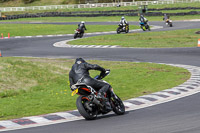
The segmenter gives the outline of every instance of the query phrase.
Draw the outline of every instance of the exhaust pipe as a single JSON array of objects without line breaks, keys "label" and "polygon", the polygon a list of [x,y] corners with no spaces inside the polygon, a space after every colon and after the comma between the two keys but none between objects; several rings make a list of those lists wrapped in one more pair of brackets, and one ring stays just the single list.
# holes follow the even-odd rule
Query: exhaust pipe
[{"label": "exhaust pipe", "polygon": [[89,95],[88,97],[91,101],[97,105],[98,105],[103,108],[104,106],[104,105],[100,103],[101,102],[92,95]]}]

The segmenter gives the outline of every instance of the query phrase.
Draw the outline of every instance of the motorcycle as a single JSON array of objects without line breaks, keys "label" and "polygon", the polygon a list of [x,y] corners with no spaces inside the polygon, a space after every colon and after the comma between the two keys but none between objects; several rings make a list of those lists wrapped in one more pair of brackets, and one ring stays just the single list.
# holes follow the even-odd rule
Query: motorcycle
[{"label": "motorcycle", "polygon": [[122,32],[128,33],[129,31],[129,24],[127,22],[127,25],[126,23],[124,27],[122,24],[117,25],[119,26],[116,31],[117,31],[117,34],[120,34]]},{"label": "motorcycle", "polygon": [[150,31],[151,30],[149,25],[148,20],[146,23],[142,22],[140,22],[140,28],[144,31],[149,30]]},{"label": "motorcycle", "polygon": [[[123,115],[125,112],[125,107],[121,99],[111,90],[111,92],[105,94],[103,99],[99,99],[97,96],[98,92],[93,88],[84,83],[82,83],[79,81],[75,84],[76,88],[71,94],[73,96],[76,94],[81,95],[77,98],[76,103],[76,105],[79,112],[86,120],[92,120],[98,117],[97,116],[97,115],[102,114],[106,114],[110,112],[112,110],[107,110],[105,106],[105,102],[102,101],[106,99],[110,104],[113,112],[114,111],[116,115]],[[105,76],[104,74],[103,76],[97,75],[95,78],[95,79],[100,80],[104,82],[107,82],[102,80],[102,79],[108,75],[109,75],[110,71],[111,70],[106,70]]]},{"label": "motorcycle", "polygon": [[75,39],[78,37],[82,38],[84,33],[81,33],[81,30],[77,28],[75,31],[74,38]]},{"label": "motorcycle", "polygon": [[172,27],[173,25],[172,24],[172,20],[168,19],[165,21],[167,26]]}]

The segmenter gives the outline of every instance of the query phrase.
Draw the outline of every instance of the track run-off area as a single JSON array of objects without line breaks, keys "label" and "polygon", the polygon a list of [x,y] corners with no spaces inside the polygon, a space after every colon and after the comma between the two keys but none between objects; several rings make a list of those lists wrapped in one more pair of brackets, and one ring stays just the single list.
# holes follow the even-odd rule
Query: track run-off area
[{"label": "track run-off area", "polygon": [[[120,116],[112,115],[104,116],[92,121],[80,120],[55,124],[22,129],[9,131],[4,132],[17,133],[66,133],[106,133],[122,133],[120,132],[129,133],[199,133],[200,127],[200,105],[199,107],[200,93],[195,94],[172,101],[132,111],[128,111],[125,115]],[[4,57],[13,56],[38,57],[53,58],[68,58],[73,59],[78,57],[82,57],[86,59],[104,60],[113,61],[147,62],[173,64],[179,64],[200,67],[200,48],[196,47],[190,48],[114,48],[110,49],[104,48],[64,48],[54,47],[53,44],[60,41],[73,39],[73,35],[67,35],[65,36],[60,36],[28,37],[4,39],[0,39],[0,49]],[[199,21],[177,21],[173,23],[175,27],[166,27],[163,22],[150,22],[150,25],[163,26],[163,28],[153,30],[150,32],[184,29],[193,29],[200,28]],[[86,24],[92,24],[96,25],[101,24],[113,24],[117,25],[117,22],[89,22]],[[83,37],[89,37],[103,34],[99,33],[97,34],[86,35]],[[54,23],[57,24],[78,24],[76,23]],[[138,24],[138,22],[130,22],[130,24]],[[140,31],[132,31],[135,32],[142,32]]]}]

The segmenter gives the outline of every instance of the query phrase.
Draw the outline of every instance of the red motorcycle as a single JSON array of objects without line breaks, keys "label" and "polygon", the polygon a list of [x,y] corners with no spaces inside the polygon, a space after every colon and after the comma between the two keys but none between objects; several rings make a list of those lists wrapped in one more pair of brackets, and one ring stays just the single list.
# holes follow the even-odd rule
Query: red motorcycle
[{"label": "red motorcycle", "polygon": [[74,38],[75,40],[77,37],[82,38],[84,33],[82,32],[81,31],[81,30],[77,28],[75,31]]},{"label": "red motorcycle", "polygon": [[[111,90],[111,92],[105,94],[103,99],[99,99],[97,96],[98,92],[93,88],[84,83],[79,82],[75,84],[76,88],[74,90],[71,95],[73,96],[76,94],[80,95],[77,99],[76,101],[76,105],[79,112],[84,118],[88,120],[92,120],[96,118],[98,114],[106,114],[110,112],[112,110],[107,110],[105,106],[106,106],[104,101],[103,103],[103,100],[109,101],[110,104],[112,109],[117,115],[121,115],[125,113],[125,107],[121,99]],[[110,70],[107,70],[105,75],[100,77],[98,74],[94,79],[101,80],[104,82],[107,82],[102,80],[102,79],[110,73]]]}]

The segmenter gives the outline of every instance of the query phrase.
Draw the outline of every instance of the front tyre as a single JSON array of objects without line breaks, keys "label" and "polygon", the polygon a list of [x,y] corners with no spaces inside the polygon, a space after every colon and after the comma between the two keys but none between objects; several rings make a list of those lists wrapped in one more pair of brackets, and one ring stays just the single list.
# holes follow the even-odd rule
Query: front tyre
[{"label": "front tyre", "polygon": [[80,38],[82,38],[84,34],[85,33],[80,33]]},{"label": "front tyre", "polygon": [[117,30],[117,34],[120,34],[120,27],[118,27]]},{"label": "front tyre", "polygon": [[151,31],[149,24],[148,26],[148,30]]},{"label": "front tyre", "polygon": [[78,33],[75,33],[74,35],[74,39],[76,39],[78,35]]},{"label": "front tyre", "polygon": [[80,96],[77,98],[76,105],[79,112],[84,118],[88,120],[92,120],[96,118],[98,113],[97,107],[96,106],[92,107],[92,110],[90,110],[86,107],[86,103],[87,105],[89,101],[90,102],[88,98],[84,96]]},{"label": "front tyre", "polygon": [[117,98],[113,98],[112,96],[111,101],[111,105],[113,109],[114,112],[118,115],[123,115],[125,112],[125,107],[121,99],[116,95]]},{"label": "front tyre", "polygon": [[125,33],[128,33],[129,31],[129,27],[126,27],[126,29]]}]

